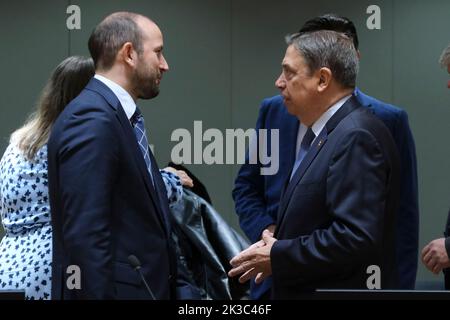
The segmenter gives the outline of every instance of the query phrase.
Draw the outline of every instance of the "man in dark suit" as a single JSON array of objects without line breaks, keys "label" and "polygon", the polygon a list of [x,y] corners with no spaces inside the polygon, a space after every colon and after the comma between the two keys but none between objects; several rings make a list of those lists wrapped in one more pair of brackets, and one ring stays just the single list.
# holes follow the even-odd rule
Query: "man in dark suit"
[{"label": "man in dark suit", "polygon": [[[300,145],[298,137],[299,129],[299,120],[294,116],[288,113],[282,97],[278,95],[264,100],[261,106],[257,122],[256,129],[279,130],[279,170],[276,174],[263,176],[260,173],[261,164],[243,164],[235,181],[233,193],[236,211],[239,217],[241,227],[251,241],[255,242],[261,239],[262,233],[266,228],[273,232],[277,219],[276,213],[278,209],[282,187],[294,163],[296,152]],[[356,88],[354,94],[359,103],[370,110],[374,114],[388,127],[395,142],[401,158],[401,183],[400,206],[397,214],[396,231],[396,239],[398,270],[399,277],[398,288],[405,289],[414,289],[417,267],[419,221],[416,154],[414,140],[408,122],[408,117],[405,111],[366,95]],[[352,39],[355,47],[358,51],[359,42],[355,26],[349,19],[335,15],[328,14],[308,20],[301,29],[301,33],[323,30],[331,30],[344,33]],[[257,299],[267,297],[270,293],[271,280],[268,279],[258,286],[252,281],[252,298]]]},{"label": "man in dark suit", "polygon": [[[162,33],[156,24],[144,16],[126,12],[119,12],[106,17],[95,29],[89,38],[89,49],[96,66],[96,74],[79,96],[72,101],[61,114],[54,125],[48,145],[49,163],[49,184],[53,231],[53,257],[52,296],[56,299],[167,299],[175,298],[176,278],[176,260],[170,238],[169,212],[165,189],[154,158],[149,147],[142,116],[134,101],[140,99],[150,99],[158,95],[162,74],[168,70],[168,65],[162,53],[163,47]],[[73,265],[79,267],[80,285],[76,285],[72,272],[67,273],[68,268]],[[135,267],[139,263],[142,274],[148,285],[148,290]],[[138,261],[129,259],[132,254]]]},{"label": "man in dark suit", "polygon": [[385,289],[395,287],[397,275],[395,267],[395,218],[399,193],[399,159],[395,144],[386,126],[367,109],[361,105],[353,94],[355,87],[358,65],[357,53],[349,37],[333,31],[319,31],[302,34],[294,34],[288,40],[288,47],[282,65],[282,73],[276,82],[288,111],[301,121],[301,144],[292,171],[287,177],[286,185],[281,198],[274,235],[268,230],[263,231],[263,239],[231,260],[233,268],[228,275],[233,276],[241,274],[240,281],[246,281],[255,276],[257,284],[269,275],[273,276],[272,297],[276,299],[298,298],[303,290],[319,288],[368,288],[370,275],[366,272],[375,265],[380,271],[377,287]]}]

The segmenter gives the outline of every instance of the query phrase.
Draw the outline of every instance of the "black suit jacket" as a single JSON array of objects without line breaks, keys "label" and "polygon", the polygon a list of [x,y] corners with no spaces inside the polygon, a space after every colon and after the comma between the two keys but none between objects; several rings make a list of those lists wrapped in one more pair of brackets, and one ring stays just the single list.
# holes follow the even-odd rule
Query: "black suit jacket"
[{"label": "black suit jacket", "polygon": [[[144,277],[157,299],[167,299],[174,297],[176,266],[174,251],[169,239],[170,228],[168,207],[164,184],[160,176],[156,162],[151,155],[154,181],[153,185],[130,123],[117,98],[108,87],[96,79],[92,79],[78,97],[67,106],[55,123],[48,143],[49,171],[49,185],[53,232],[53,260],[52,297],[56,299],[150,299],[137,272],[129,265],[128,256],[133,254],[140,260]],[[81,271],[81,290],[71,290],[66,286],[67,269],[71,265],[78,265]]]},{"label": "black suit jacket", "polygon": [[366,282],[369,276],[366,272],[368,266],[375,265],[381,267],[381,285],[383,289],[394,287],[397,276],[394,272],[395,260],[395,244],[394,239],[395,217],[399,195],[399,160],[395,145],[387,128],[352,96],[332,117],[314,143],[284,191],[281,199],[275,236],[279,241],[275,242],[271,252],[273,279],[273,298],[278,299],[296,298],[304,290],[320,288],[366,288]]}]

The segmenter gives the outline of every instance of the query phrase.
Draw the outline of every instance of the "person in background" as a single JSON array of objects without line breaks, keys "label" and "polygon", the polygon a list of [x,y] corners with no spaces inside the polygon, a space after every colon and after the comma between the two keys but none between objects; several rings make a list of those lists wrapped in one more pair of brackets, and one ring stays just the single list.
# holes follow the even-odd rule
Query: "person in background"
[{"label": "person in background", "polygon": [[[449,212],[444,233],[444,237],[433,240],[423,248],[421,255],[422,261],[426,268],[435,274],[439,274],[442,270],[445,276],[445,288],[450,290],[450,258],[449,260],[450,252],[450,210]],[[450,74],[450,44],[442,53],[439,62],[443,68],[446,68],[448,73]],[[450,81],[449,79],[447,86],[450,90]]]},{"label": "person in background", "polygon": [[[243,164],[234,183],[233,197],[241,228],[253,243],[261,239],[263,230],[268,229],[272,234],[276,226],[278,208],[282,189],[294,164],[295,157],[300,148],[301,136],[304,132],[298,119],[288,112],[281,96],[277,95],[266,99],[262,102],[255,129],[279,129],[280,170],[274,175],[260,176],[261,164]],[[401,109],[364,94],[360,89],[356,88],[354,94],[359,103],[366,107],[388,127],[394,139],[401,158],[401,187],[400,204],[397,216],[396,229],[396,246],[399,280],[398,287],[402,289],[414,289],[417,269],[419,220],[416,153],[414,140],[409,126],[407,113]],[[357,32],[353,22],[347,18],[332,14],[326,14],[311,19],[304,23],[299,32],[304,33],[325,30],[329,30],[343,33],[352,39],[356,50],[360,49]],[[269,298],[271,283],[270,278],[259,285],[252,282],[251,298],[256,299]]]},{"label": "person in background", "polygon": [[[447,71],[450,75],[450,43],[449,46],[443,51],[439,61],[442,67],[447,69]],[[450,81],[449,79],[447,86],[450,90]]]},{"label": "person in background", "polygon": [[53,72],[42,93],[36,110],[24,125],[13,133],[8,146],[0,162],[0,208],[3,227],[6,233],[0,244],[0,290],[25,290],[26,299],[51,299],[51,291],[52,231],[48,193],[47,160],[47,141],[54,121],[67,104],[78,95],[94,74],[94,66],[91,59],[80,57],[69,57],[60,63]]}]

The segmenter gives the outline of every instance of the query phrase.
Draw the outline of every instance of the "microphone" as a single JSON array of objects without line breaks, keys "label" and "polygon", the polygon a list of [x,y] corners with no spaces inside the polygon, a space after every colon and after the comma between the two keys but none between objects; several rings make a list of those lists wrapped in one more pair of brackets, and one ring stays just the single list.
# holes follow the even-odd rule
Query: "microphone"
[{"label": "microphone", "polygon": [[139,274],[146,288],[152,299],[152,300],[156,300],[156,299],[146,281],[141,271],[141,264],[138,258],[134,255],[131,255],[127,257],[130,264]]}]

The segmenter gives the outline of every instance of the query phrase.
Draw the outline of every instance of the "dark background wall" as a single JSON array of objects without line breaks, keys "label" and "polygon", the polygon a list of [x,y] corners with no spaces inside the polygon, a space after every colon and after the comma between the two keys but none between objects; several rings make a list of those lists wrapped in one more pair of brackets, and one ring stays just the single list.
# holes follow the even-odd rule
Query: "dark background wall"
[{"label": "dark background wall", "polygon": [[[450,90],[446,89],[447,74],[437,63],[440,54],[450,41],[450,2],[446,0],[416,0],[344,1],[320,0],[315,1],[289,0],[272,1],[262,0],[194,0],[62,1],[52,0],[34,1],[17,0],[0,3],[0,37],[1,41],[0,66],[0,153],[4,152],[8,142],[9,134],[23,122],[30,111],[52,69],[67,56],[75,54],[88,55],[87,40],[92,29],[102,18],[113,11],[124,10],[134,11],[149,16],[158,23],[164,34],[165,52],[170,68],[162,83],[160,96],[154,100],[137,102],[145,115],[150,140],[155,146],[155,153],[161,167],[170,160],[170,153],[176,142],[170,142],[171,133],[178,128],[185,128],[193,132],[193,121],[203,120],[203,129],[217,128],[224,132],[226,128],[252,128],[255,123],[260,101],[265,97],[277,94],[274,82],[280,71],[280,64],[285,50],[284,35],[297,31],[306,19],[329,11],[347,16],[355,22],[360,36],[362,59],[358,85],[364,92],[402,107],[408,112],[417,147],[421,217],[420,248],[433,238],[441,236],[450,202],[450,149],[448,141],[448,120],[450,116]],[[204,165],[187,165],[207,186],[215,206],[229,222],[238,227],[231,196],[237,165]],[[69,31],[66,27],[66,8],[71,3],[81,7],[81,30]],[[370,30],[366,27],[367,7],[373,3],[381,7],[381,30]],[[420,266],[418,280],[440,280]]]}]

